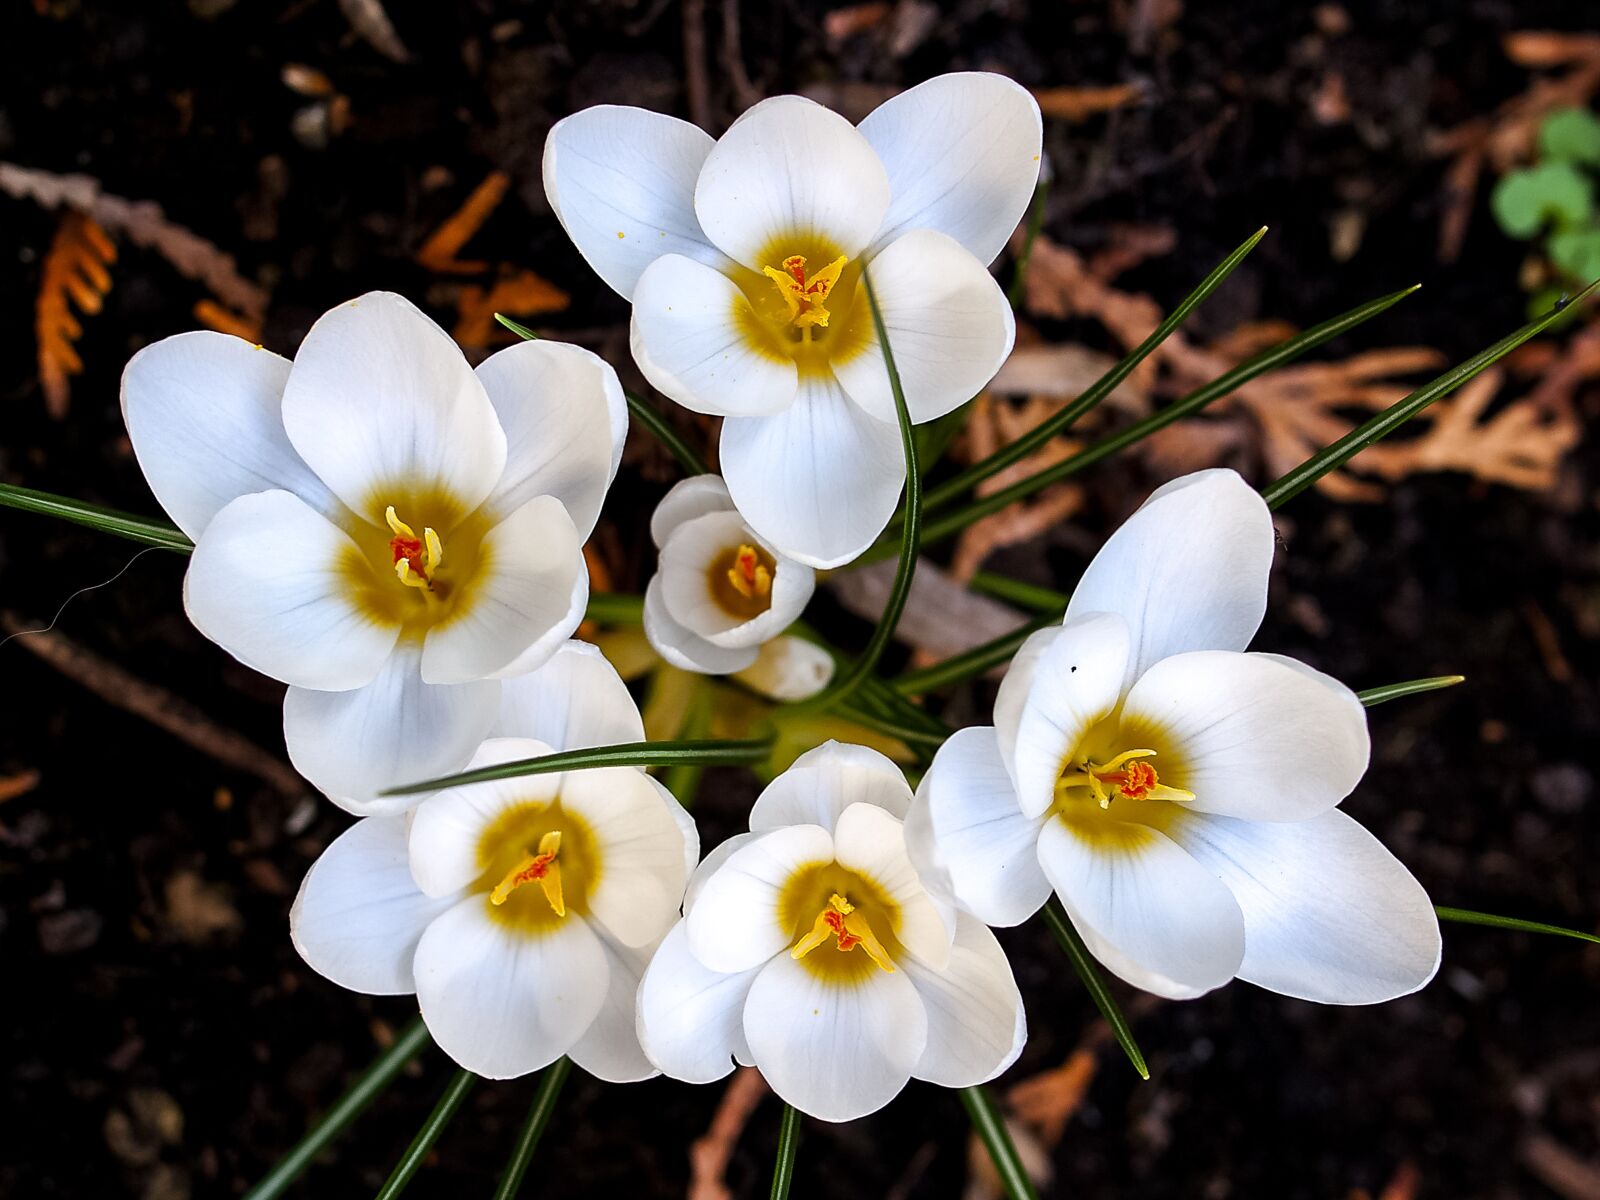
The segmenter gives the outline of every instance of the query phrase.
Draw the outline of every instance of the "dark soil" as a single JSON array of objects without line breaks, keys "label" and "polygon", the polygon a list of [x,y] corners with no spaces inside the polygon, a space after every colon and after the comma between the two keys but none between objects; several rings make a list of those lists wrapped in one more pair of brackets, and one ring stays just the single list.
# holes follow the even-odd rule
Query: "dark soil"
[{"label": "dark soil", "polygon": [[[307,970],[288,943],[286,914],[301,874],[347,820],[328,805],[283,795],[119,711],[13,644],[0,650],[0,777],[37,769],[39,787],[0,805],[1,1196],[235,1196],[264,1172],[413,1010],[405,1000],[351,996]],[[535,268],[574,298],[552,328],[601,348],[627,373],[622,304],[588,272],[543,203],[537,159],[549,123],[581,105],[614,100],[686,113],[681,8],[662,2],[388,4],[412,61],[397,65],[354,36],[334,0],[270,5],[211,0],[123,5],[37,0],[0,11],[0,160],[96,177],[110,193],[160,202],[171,218],[223,246],[274,296],[264,342],[290,351],[315,314],[365,289],[395,287],[437,307],[448,299],[412,256],[492,167],[510,171],[514,188],[470,252]],[[1434,262],[1443,164],[1425,155],[1423,133],[1487,112],[1528,83],[1498,48],[1512,28],[1579,28],[1586,6],[1549,0],[1375,0],[1320,14],[1307,4],[1200,2],[1167,28],[1139,28],[1163,4],[961,0],[898,60],[872,35],[830,42],[815,6],[774,0],[741,8],[743,64],[763,92],[841,80],[903,85],[950,68],[993,68],[1036,86],[1148,82],[1146,103],[1081,125],[1046,125],[1057,180],[1047,231],[1087,252],[1120,220],[1174,227],[1179,247],[1120,281],[1170,304],[1259,223],[1275,232],[1195,322],[1204,335],[1269,315],[1304,325],[1420,278],[1423,292],[1331,354],[1374,345],[1429,344],[1462,358],[1520,322],[1519,249],[1499,238],[1481,201],[1459,263]],[[1281,514],[1282,562],[1261,647],[1296,654],[1358,687],[1451,671],[1470,676],[1466,687],[1374,709],[1375,767],[1348,807],[1408,862],[1439,902],[1594,928],[1600,909],[1595,749],[1600,728],[1600,455],[1587,444],[1548,497],[1433,476],[1399,485],[1386,505],[1346,508],[1306,495]],[[1113,1046],[1054,1159],[1056,1197],[1342,1197],[1381,1190],[1404,1162],[1417,1165],[1423,1198],[1593,1196],[1549,1191],[1524,1164],[1541,1137],[1600,1163],[1600,951],[1576,943],[1449,925],[1444,969],[1425,993],[1376,1009],[1322,1009],[1236,984],[1198,1002],[1155,1006],[1137,1021],[1154,1079],[1142,1085]],[[35,378],[32,306],[55,217],[1,196],[0,478],[154,514],[120,426],[117,375],[137,347],[192,326],[201,288],[125,242],[105,312],[87,319],[70,416],[49,420]],[[522,1194],[547,1197],[680,1196],[721,1087],[605,1086],[574,1073]],[[277,753],[279,688],[236,665],[187,626],[178,600],[183,560],[154,551],[65,611],[63,632]],[[807,1123],[794,1194],[848,1200],[962,1195],[967,1122],[955,1096],[915,1084],[881,1115],[841,1127]],[[33,625],[129,561],[128,543],[14,512],[0,519],[0,607]],[[374,1192],[444,1086],[449,1064],[432,1050],[306,1175],[297,1195],[344,1197]],[[533,1093],[524,1081],[478,1087],[410,1195],[488,1195]],[[1088,998],[1042,928],[1005,936],[1027,998],[1033,1037],[1011,1080],[1062,1062],[1094,1017]],[[644,564],[639,521],[671,476],[658,453],[636,445],[608,506],[619,562]],[[351,126],[320,148],[296,137],[295,113],[313,103],[280,81],[286,63],[318,67],[351,102]],[[735,1196],[765,1196],[779,1113],[770,1099],[756,1112],[727,1173]],[[1099,469],[1085,528],[1097,539],[1152,486],[1131,466]],[[754,789],[745,775],[717,772],[700,793],[708,845],[737,827]],[[991,565],[1066,587],[1084,563],[1080,542],[1051,541]],[[711,119],[720,129],[739,108],[723,64],[723,5],[704,5]],[[1309,114],[1310,97],[1328,70],[1344,75],[1353,118],[1325,128]],[[1342,265],[1329,258],[1330,220],[1352,206],[1368,220],[1359,253]],[[960,695],[950,712],[977,720],[990,697]]]}]

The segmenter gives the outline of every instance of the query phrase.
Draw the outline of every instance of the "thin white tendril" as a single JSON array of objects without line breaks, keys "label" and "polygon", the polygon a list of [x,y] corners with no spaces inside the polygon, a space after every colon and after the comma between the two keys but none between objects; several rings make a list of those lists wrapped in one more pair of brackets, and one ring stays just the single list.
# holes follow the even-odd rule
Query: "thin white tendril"
[{"label": "thin white tendril", "polygon": [[86,586],[73,592],[64,600],[51,620],[46,626],[37,629],[19,630],[0,640],[0,648],[17,638],[34,634],[46,633],[54,629],[70,603],[84,594],[110,586],[123,576],[143,555],[162,548],[158,546],[149,546],[134,554],[114,575],[104,581]]}]

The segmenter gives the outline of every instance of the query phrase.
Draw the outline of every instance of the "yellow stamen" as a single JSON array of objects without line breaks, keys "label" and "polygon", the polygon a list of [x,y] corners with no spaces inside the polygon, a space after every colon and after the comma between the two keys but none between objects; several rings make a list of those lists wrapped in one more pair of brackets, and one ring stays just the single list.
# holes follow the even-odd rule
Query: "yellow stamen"
[{"label": "yellow stamen", "polygon": [[544,833],[538,844],[538,852],[526,856],[505,875],[490,894],[490,902],[496,906],[503,905],[515,889],[531,882],[537,882],[551,908],[558,917],[566,915],[558,857],[562,835],[558,830]]},{"label": "yellow stamen", "polygon": [[764,274],[776,284],[787,306],[791,322],[807,332],[813,327],[827,327],[830,315],[825,305],[848,260],[843,255],[808,278],[805,256],[793,255],[783,260],[782,268],[763,267]]},{"label": "yellow stamen", "polygon": [[393,534],[389,544],[398,581],[406,586],[432,592],[433,574],[443,559],[442,541],[432,527],[426,527],[420,539],[413,528],[398,517],[393,505],[386,507],[386,520]]},{"label": "yellow stamen", "polygon": [[1156,750],[1142,748],[1125,751],[1104,765],[1085,760],[1078,771],[1063,774],[1055,786],[1058,793],[1071,788],[1087,787],[1101,809],[1108,809],[1113,799],[1158,800],[1180,803],[1192,802],[1195,798],[1192,792],[1160,783],[1155,767],[1144,760],[1156,756]]},{"label": "yellow stamen", "polygon": [[748,544],[741,544],[735,554],[733,564],[727,571],[727,577],[732,587],[747,600],[770,594],[771,588],[771,572],[760,560],[756,549]]},{"label": "yellow stamen", "polygon": [[879,968],[892,973],[895,968],[885,949],[875,936],[865,918],[846,897],[835,893],[829,896],[828,904],[819,913],[811,930],[791,949],[791,957],[796,960],[803,958],[824,943],[831,934],[836,940],[838,950],[851,951],[859,945]]}]

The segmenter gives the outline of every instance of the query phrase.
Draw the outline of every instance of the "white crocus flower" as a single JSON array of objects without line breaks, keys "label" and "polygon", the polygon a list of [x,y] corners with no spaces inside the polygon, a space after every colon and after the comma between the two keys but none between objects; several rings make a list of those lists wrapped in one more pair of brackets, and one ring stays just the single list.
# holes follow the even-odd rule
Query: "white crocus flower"
[{"label": "white crocus flower", "polygon": [[620,385],[610,367],[584,349],[546,341],[528,341],[492,355],[474,372],[445,332],[400,296],[374,292],[334,309],[314,324],[292,362],[234,337],[202,331],[170,337],[135,354],[123,376],[122,408],[136,456],[159,502],[196,545],[185,581],[185,607],[195,626],[242,662],[289,685],[284,711],[286,743],[295,766],[338,803],[356,813],[396,811],[416,801],[379,799],[384,787],[459,770],[490,730],[503,678],[538,667],[580,623],[589,588],[581,552],[619,462],[628,419]]},{"label": "white crocus flower", "polygon": [[915,857],[931,878],[943,876],[960,904],[992,925],[1016,925],[1037,910],[1054,890],[1086,944],[1111,971],[1139,987],[1169,998],[1195,997],[1236,977],[1287,995],[1339,1005],[1378,1002],[1414,991],[1434,976],[1442,949],[1436,915],[1422,887],[1379,841],[1336,807],[1363,777],[1370,751],[1364,709],[1346,686],[1288,657],[1243,652],[1263,618],[1275,535],[1262,499],[1232,471],[1211,469],[1164,485],[1109,539],[1079,582],[1062,626],[1034,634],[1020,649],[996,698],[994,727],[962,729],[944,745],[922,783],[909,825]]},{"label": "white crocus flower", "polygon": [[789,557],[823,568],[858,556],[888,524],[905,478],[895,407],[861,278],[869,268],[914,422],[927,422],[957,407],[988,383],[1011,349],[1015,330],[1010,308],[985,266],[997,256],[1022,215],[1039,175],[1042,129],[1039,109],[1028,91],[999,75],[964,73],[940,76],[886,101],[858,126],[798,95],[770,98],[749,109],[718,141],[685,121],[637,108],[599,105],[557,123],[544,148],[544,183],[553,208],[582,254],[607,284],[633,303],[632,348],[642,372],[666,396],[697,412],[723,416],[720,462],[735,504],[761,537]]},{"label": "white crocus flower", "polygon": [[661,501],[651,519],[651,534],[659,553],[659,568],[645,590],[643,628],[652,647],[671,664],[685,670],[718,675],[743,671],[755,665],[763,646],[771,642],[801,615],[813,592],[816,579],[812,568],[782,555],[751,529],[735,508],[722,478],[703,474],[680,481]]},{"label": "white crocus flower", "polygon": [[[635,998],[641,973],[664,933],[676,921],[688,874],[699,854],[694,824],[665,788],[637,768],[597,768],[460,787],[435,794],[409,815],[365,817],[334,841],[308,872],[291,913],[291,935],[304,960],[334,983],[367,994],[416,994],[430,1034],[456,1063],[486,1078],[509,1078],[537,1070],[564,1054],[599,1078],[620,1083],[656,1073],[642,1053],[635,1030]],[[473,767],[561,750],[644,740],[641,717],[621,679],[594,647],[569,641],[539,670],[504,683],[492,738],[472,760]]]},{"label": "white crocus flower", "polygon": [[706,857],[690,885],[685,918],[668,933],[646,971],[639,993],[639,1032],[646,1054],[667,1076],[706,1083],[730,1073],[734,1060],[755,1065],[781,1098],[814,1117],[838,1122],[871,1113],[890,1101],[912,1077],[954,1087],[974,1085],[997,1075],[1014,1061],[1025,1039],[1024,1011],[1008,962],[989,929],[927,891],[908,857],[902,818],[913,798],[904,778],[888,759],[863,747],[829,742],[803,755],[762,793],[750,813],[750,832],[731,838]]}]

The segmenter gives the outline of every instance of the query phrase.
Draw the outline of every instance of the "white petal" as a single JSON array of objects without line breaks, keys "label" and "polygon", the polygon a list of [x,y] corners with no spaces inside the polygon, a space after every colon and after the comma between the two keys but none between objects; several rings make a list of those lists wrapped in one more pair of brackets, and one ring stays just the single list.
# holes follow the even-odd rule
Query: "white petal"
[{"label": "white petal", "polygon": [[873,239],[890,204],[890,183],[882,163],[865,137],[838,114],[796,95],[767,98],[747,111],[718,141],[705,160],[695,188],[695,207],[701,225],[712,243],[743,265],[757,271],[794,251],[782,249],[782,239],[805,237],[828,244],[837,253],[854,259]]},{"label": "white petal", "polygon": [[782,635],[761,646],[756,661],[736,674],[737,681],[769,698],[787,703],[793,703],[808,699],[822,692],[832,680],[835,669],[835,659],[825,648],[795,635]]},{"label": "white petal", "polygon": [[544,495],[527,502],[484,534],[476,570],[459,584],[462,596],[447,620],[428,629],[422,659],[422,674],[429,682],[448,683],[487,677],[520,661],[529,647],[543,640],[551,653],[574,632],[582,616],[573,612],[574,589],[587,574],[576,529],[561,502]]},{"label": "white petal", "polygon": [[787,407],[795,397],[797,372],[793,359],[770,357],[746,332],[758,318],[744,292],[724,273],[680,255],[666,255],[648,266],[635,288],[630,338],[632,354],[647,380],[670,399],[694,411],[707,414],[745,416],[778,412]]},{"label": "white petal", "polygon": [[158,502],[183,532],[196,541],[210,520],[230,501],[242,495],[279,488],[297,494],[323,514],[332,514],[339,505],[291,445],[282,425],[281,400],[290,369],[290,361],[239,338],[210,331],[197,331],[169,337],[140,350],[126,365],[121,384],[121,408],[135,455]]},{"label": "white petal", "polygon": [[812,824],[834,832],[840,815],[855,803],[874,805],[901,819],[911,806],[912,793],[900,768],[879,752],[863,746],[830,740],[802,754],[761,792],[749,814],[750,830],[763,833],[792,825]]},{"label": "white petal", "polygon": [[[1301,821],[1332,808],[1353,791],[1369,764],[1370,744],[1364,708],[1348,688],[1300,663],[1290,666],[1276,656],[1219,651],[1196,651],[1161,660],[1139,679],[1127,697],[1123,715],[1124,729],[1148,727],[1161,749],[1156,763],[1164,781],[1196,793],[1189,809],[1254,820]],[[1159,765],[1164,760],[1177,768],[1170,773]]]},{"label": "white petal", "polygon": [[484,388],[449,335],[408,301],[393,293],[372,292],[329,311],[311,328],[296,355],[283,396],[283,421],[291,443],[316,473],[349,509],[381,528],[386,506],[435,488],[459,507],[458,517],[470,513],[490,494],[506,463],[506,441]]},{"label": "white petal", "polygon": [[1121,617],[1110,614],[1089,614],[1065,624],[1038,659],[1017,729],[1014,770],[1019,805],[1025,817],[1041,816],[1054,804],[1054,789],[1067,760],[1089,730],[1113,712],[1119,702],[1129,646],[1128,629]]},{"label": "white petal", "polygon": [[[686,881],[692,878],[700,861],[700,839],[697,825],[693,817],[672,792],[659,780],[652,776],[644,776],[660,798],[676,825],[680,836],[683,861],[682,878]],[[685,901],[686,888],[680,890],[679,902],[674,908],[683,908]]]},{"label": "white petal", "polygon": [[710,971],[689,950],[685,922],[679,921],[666,936],[647,967],[638,994],[637,1033],[648,1058],[669,1077],[693,1083],[710,1083],[732,1072],[734,1053],[743,1046],[743,1008],[757,969],[731,974]]},{"label": "white petal", "polygon": [[573,639],[562,644],[548,662],[532,672],[505,680],[500,686],[500,705],[489,736],[532,738],[560,751],[645,741],[645,734],[639,710],[621,677],[596,646]]},{"label": "white petal", "polygon": [[909,229],[937,229],[956,239],[984,265],[994,260],[1026,211],[1038,179],[1042,148],[1042,120],[1037,102],[1025,88],[1002,76],[978,71],[940,74],[892,98],[873,111],[858,127],[882,159],[891,183],[891,202],[875,244],[881,246]]},{"label": "white petal", "polygon": [[606,1082],[619,1083],[634,1082],[658,1075],[658,1070],[645,1055],[637,1030],[637,999],[640,981],[656,947],[656,942],[640,948],[628,948],[607,937],[597,929],[596,933],[607,958],[609,980],[604,1004],[591,1025],[568,1052],[574,1063],[588,1073]]},{"label": "white petal", "polygon": [[710,879],[731,854],[761,835],[750,831],[730,836],[711,849],[691,872],[683,907],[685,914],[690,911],[706,881]]},{"label": "white petal", "polygon": [[[989,383],[1010,353],[1015,339],[1015,323],[1007,298],[982,263],[950,236],[931,230],[914,230],[894,240],[872,261],[869,272],[913,424],[934,420],[967,402]],[[852,399],[870,414],[886,422],[896,422],[897,412],[881,347],[875,334],[860,352],[843,361],[833,361],[834,372]]]},{"label": "white petal", "polygon": [[734,505],[722,477],[712,474],[699,474],[682,479],[671,488],[658,504],[651,518],[650,531],[655,546],[659,549],[665,545],[672,532],[681,525],[707,513],[733,511]]},{"label": "white petal", "polygon": [[767,833],[739,847],[700,887],[686,921],[690,950],[709,969],[726,972],[745,971],[788,948],[795,932],[780,921],[780,891],[800,868],[834,861],[833,839],[826,829],[813,825],[797,825]]},{"label": "white petal", "polygon": [[758,654],[757,647],[730,648],[720,647],[686,629],[673,618],[665,601],[661,575],[652,576],[646,588],[643,610],[643,629],[652,649],[670,664],[683,670],[704,674],[721,675],[744,669],[754,662]]},{"label": "white petal", "polygon": [[1311,819],[1292,823],[1247,821],[1199,815],[1174,823],[1169,835],[1228,885],[1244,914],[1246,947],[1239,978],[1287,995],[1329,1004],[1377,1003],[1416,991],[1432,978],[1440,964],[1441,942],[1437,917],[1427,894],[1406,868],[1375,837],[1342,811],[1332,810]]},{"label": "white petal", "polygon": [[589,579],[587,561],[582,559],[580,550],[580,563],[574,579],[565,612],[539,637],[508,665],[492,673],[492,677],[503,680],[517,678],[546,664],[561,647],[567,644],[584,620],[589,600]]},{"label": "white petal", "polygon": [[659,575],[662,598],[672,619],[698,637],[730,650],[755,647],[775,636],[798,618],[811,598],[816,580],[812,568],[775,554],[768,610],[749,620],[729,613],[713,592],[713,573],[742,545],[759,541],[734,510],[700,515],[675,527],[660,552]]},{"label": "white petal", "polygon": [[405,994],[416,991],[411,966],[417,945],[429,923],[457,902],[457,895],[429,899],[416,887],[408,866],[406,823],[402,817],[376,817],[356,822],[329,845],[306,874],[290,913],[290,937],[301,956],[318,973],[345,988],[374,995]]},{"label": "white petal", "polygon": [[[1243,958],[1245,937],[1243,918],[1231,893],[1216,877],[1168,837],[1154,828],[1105,818],[1070,826],[1059,818],[1048,821],[1040,832],[1039,855],[1042,867],[1080,932],[1109,944],[1132,963],[1190,990],[1205,991],[1232,980]],[[1121,962],[1102,959],[1107,967],[1120,975]],[[1142,978],[1128,978],[1131,983],[1143,985]]]},{"label": "white petal", "polygon": [[1212,469],[1185,476],[1158,489],[1105,543],[1075,587],[1066,618],[1089,612],[1117,612],[1128,621],[1133,641],[1127,676],[1130,683],[1160,659],[1186,651],[1207,649],[1244,650],[1263,618],[1275,537],[1270,514],[1260,496],[1232,470]]},{"label": "white petal", "polygon": [[1000,682],[993,708],[993,716],[999,750],[1008,771],[1013,771],[1018,728],[1031,688],[1039,659],[1061,631],[1060,625],[1040,629],[1029,635],[1018,649]]},{"label": "white petal", "polygon": [[755,1064],[776,1093],[789,1104],[815,1118],[838,1122],[865,1116],[884,1106],[902,1090],[923,1054],[928,1035],[928,1015],[917,989],[905,972],[873,970],[858,981],[844,984],[823,980],[803,963],[783,954],[772,959],[760,972],[750,989],[744,1010],[744,1031]]},{"label": "white petal", "polygon": [[652,260],[666,253],[688,255],[715,265],[726,260],[707,243],[694,212],[694,186],[714,139],[687,121],[635,107],[606,105],[589,107],[556,123],[547,138],[543,159],[543,183],[552,208],[584,258],[610,287],[630,299],[637,279]]},{"label": "white petal", "polygon": [[[941,746],[919,786],[911,815],[907,820],[907,837],[912,857],[925,878],[943,871],[959,905],[992,926],[1016,926],[1034,914],[1047,900],[1052,889],[1039,864],[1037,842],[1044,817],[1028,818],[1022,814],[992,728],[972,727],[957,731]],[[918,836],[925,826],[930,837]]]},{"label": "white petal", "polygon": [[958,919],[954,945],[948,964],[938,971],[912,957],[900,964],[916,987],[927,1012],[928,1034],[925,1050],[913,1071],[914,1077],[947,1087],[970,1087],[996,1077],[1016,1060],[1026,1040],[1027,1028],[1022,999],[1006,955],[990,930],[977,918],[963,912]]},{"label": "white petal", "polygon": [[607,955],[599,939],[582,918],[572,914],[536,937],[494,918],[487,895],[475,894],[462,900],[428,927],[417,949],[414,966],[419,1007],[429,1031],[447,1055],[459,1065],[489,1079],[514,1078],[542,1068],[571,1050],[596,1019],[605,1001],[609,982]]},{"label": "white petal", "polygon": [[365,566],[358,548],[349,536],[290,492],[276,490],[245,495],[230,502],[214,517],[197,542],[184,581],[184,602],[189,618],[203,634],[245,664],[276,679],[297,686],[333,690],[357,688],[373,680],[396,645],[400,628],[364,611],[349,572]]},{"label": "white petal", "polygon": [[819,568],[837,567],[859,556],[886,527],[895,510],[906,477],[898,426],[874,419],[849,400],[835,379],[809,376],[803,380],[795,403],[783,412],[766,417],[731,417],[724,422],[720,443],[723,473],[732,497],[751,528],[786,556]]},{"label": "white petal", "polygon": [[507,439],[506,466],[487,504],[494,514],[506,515],[537,495],[555,496],[566,508],[582,542],[591,534],[607,491],[616,474],[628,429],[628,412],[622,388],[614,370],[598,356],[578,346],[546,340],[522,342],[491,355],[476,370]]},{"label": "white petal", "polygon": [[875,804],[868,802],[853,804],[840,815],[835,833],[835,859],[841,866],[858,873],[877,885],[898,907],[898,920],[892,931],[905,948],[936,970],[948,964],[955,925],[954,907],[941,906],[923,884],[909,856],[903,823]]}]

